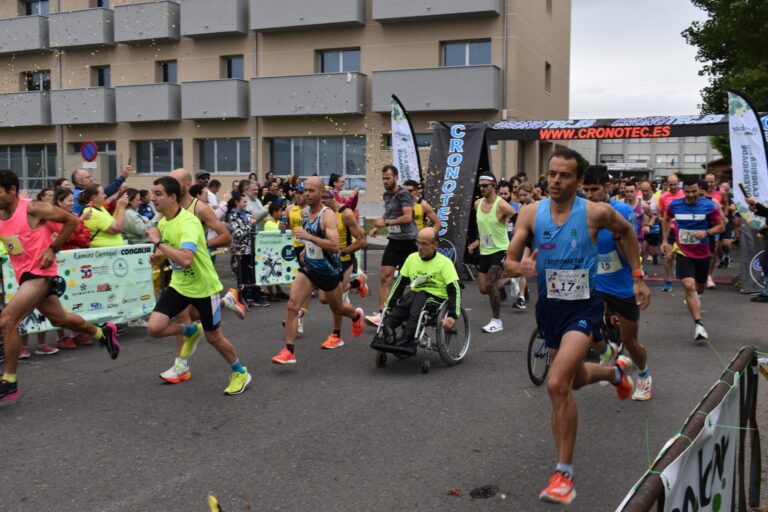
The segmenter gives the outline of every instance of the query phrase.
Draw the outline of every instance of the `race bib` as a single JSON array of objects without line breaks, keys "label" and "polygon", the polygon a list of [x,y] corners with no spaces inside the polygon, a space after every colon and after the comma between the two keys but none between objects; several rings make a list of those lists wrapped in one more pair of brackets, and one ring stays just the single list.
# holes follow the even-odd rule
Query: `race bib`
[{"label": "race bib", "polygon": [[389,234],[400,234],[401,232],[401,226],[399,225],[391,225],[386,227]]},{"label": "race bib", "polygon": [[24,250],[23,246],[17,234],[6,237],[0,237],[0,239],[5,247],[8,254],[14,255],[23,254]]},{"label": "race bib", "polygon": [[488,234],[482,234],[481,236],[480,234],[480,239],[481,247],[484,248],[494,248],[495,246],[494,241],[492,235]]},{"label": "race bib", "polygon": [[514,225],[513,223],[509,223],[508,225],[507,223],[507,230],[509,234],[512,234],[514,231]]},{"label": "race bib", "polygon": [[313,243],[305,240],[305,258],[307,258],[319,260],[324,258],[322,249]]},{"label": "race bib", "polygon": [[589,285],[589,277],[587,269],[562,270],[563,269],[545,269],[545,275],[547,290],[547,298],[551,299],[570,300],[584,300],[590,298]]},{"label": "race bib", "polygon": [[680,244],[692,245],[699,244],[700,240],[694,237],[696,230],[692,230],[680,229],[678,233],[678,239]]},{"label": "race bib", "polygon": [[598,274],[608,274],[617,272],[623,268],[617,251],[612,251],[607,254],[598,254]]}]

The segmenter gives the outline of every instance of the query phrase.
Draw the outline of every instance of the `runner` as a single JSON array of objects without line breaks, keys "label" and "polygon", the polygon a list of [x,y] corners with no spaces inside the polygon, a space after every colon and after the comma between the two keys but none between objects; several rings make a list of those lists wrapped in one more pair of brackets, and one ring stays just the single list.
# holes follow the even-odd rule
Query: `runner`
[{"label": "runner", "polygon": [[[547,386],[552,404],[552,425],[558,457],[558,463],[548,485],[539,495],[541,500],[568,505],[575,497],[573,459],[577,422],[576,409],[572,391],[597,381],[608,381],[614,384],[618,397],[624,401],[632,392],[632,382],[624,362],[620,361],[612,367],[583,362],[602,319],[603,300],[595,294],[595,279],[598,259],[597,240],[599,230],[605,228],[620,236],[634,279],[634,292],[640,309],[647,307],[651,295],[642,279],[634,228],[607,204],[592,203],[576,196],[576,192],[582,183],[586,162],[580,154],[567,148],[557,148],[549,159],[547,179],[550,198],[522,208],[505,262],[505,276],[538,275],[539,298],[536,309],[537,322],[552,357]],[[533,237],[534,250],[530,257],[524,259],[523,252],[528,237]]]},{"label": "runner", "polygon": [[[708,335],[701,320],[701,308],[699,295],[703,294],[707,281],[709,265],[712,254],[709,243],[710,237],[725,230],[722,220],[719,206],[712,200],[699,195],[698,177],[686,177],[684,184],[684,198],[671,201],[663,221],[663,240],[662,251],[666,257],[671,253],[675,253],[677,258],[676,270],[677,278],[681,280],[685,289],[685,301],[695,325],[694,340],[708,339]],[[676,223],[676,229],[671,233],[671,221]],[[669,243],[670,236],[674,241],[673,245]]]},{"label": "runner", "polygon": [[657,203],[653,196],[654,192],[650,182],[647,179],[640,183],[641,199],[643,207],[643,222],[644,242],[643,253],[646,258],[651,258],[653,265],[658,265],[658,258],[657,249],[661,242],[661,225],[659,219]]},{"label": "runner", "polygon": [[420,188],[418,183],[414,180],[408,180],[404,182],[403,187],[409,191],[413,200],[413,209],[414,219],[418,231],[427,226],[433,226],[439,233],[440,227],[440,221],[431,205],[420,195]]},{"label": "runner", "polygon": [[[684,193],[679,187],[679,179],[677,175],[673,173],[667,177],[667,191],[663,192],[659,198],[658,205],[659,213],[663,221],[667,214],[668,205],[674,200],[685,197]],[[663,292],[672,292],[672,270],[675,254],[673,250],[667,253],[663,253],[664,257],[664,265],[665,283],[662,289]],[[670,238],[663,237],[663,242],[674,244],[674,233],[670,233]],[[675,226],[673,221],[670,227],[674,230]]]},{"label": "runner", "polygon": [[285,347],[271,360],[275,364],[296,364],[295,345],[297,318],[300,307],[308,298],[315,286],[325,293],[325,298],[333,313],[353,319],[352,334],[356,337],[360,335],[363,329],[363,310],[343,302],[340,284],[342,280],[341,262],[339,256],[339,236],[336,216],[332,210],[322,204],[321,199],[326,190],[322,180],[319,176],[312,176],[305,181],[305,199],[307,206],[304,213],[303,228],[297,228],[293,234],[304,241],[305,248],[302,254],[302,264],[296,277],[292,284],[285,319]]},{"label": "runner", "polygon": [[[303,211],[306,205],[304,194],[304,182],[298,184],[294,192],[294,204],[289,208],[287,216],[289,227],[293,235],[293,243],[295,258],[301,265],[301,254],[304,249],[304,242],[299,239],[295,234],[296,230],[302,228],[303,216]],[[304,319],[307,313],[311,296],[301,305],[297,318],[297,332],[303,335],[304,329]]]},{"label": "runner", "polygon": [[[162,293],[148,322],[147,333],[154,338],[182,335],[184,340],[182,348],[173,368],[160,377],[168,382],[176,383],[188,380],[191,376],[187,359],[195,352],[202,330],[206,339],[228,363],[232,371],[229,382],[223,393],[234,396],[243,392],[251,380],[251,376],[240,362],[234,347],[221,331],[221,314],[219,293],[222,287],[206,247],[206,238],[202,223],[192,214],[179,205],[178,198],[182,196],[180,182],[170,176],[155,179],[152,190],[153,200],[157,210],[163,217],[156,228],[152,228],[146,233],[156,249],[152,256],[153,262],[167,260],[173,269],[170,285]],[[180,323],[178,319],[180,314],[191,305],[199,316],[201,323]]]},{"label": "runner", "polygon": [[480,253],[478,268],[478,285],[480,293],[489,296],[492,315],[492,320],[481,329],[486,333],[495,333],[503,330],[503,326],[500,316],[500,306],[502,298],[502,289],[507,284],[507,280],[502,278],[504,259],[509,243],[507,231],[507,225],[516,214],[511,205],[496,194],[496,180],[494,175],[487,171],[483,171],[478,177],[481,198],[476,201],[474,207],[476,211],[478,234],[479,239],[472,242],[467,248],[470,253],[479,247]]},{"label": "runner", "polygon": [[[340,256],[342,272],[341,290],[344,302],[349,302],[348,293],[350,286],[350,279],[353,269],[356,265],[355,253],[367,246],[365,232],[357,221],[352,209],[339,203],[331,190],[326,190],[322,201],[324,206],[331,208],[336,213],[339,238]],[[333,331],[321,345],[322,349],[335,349],[344,345],[341,334],[342,315],[334,313],[334,324]],[[320,303],[327,304],[326,293],[320,290],[319,297]]]},{"label": "runner", "polygon": [[[713,200],[720,210],[722,222],[726,224],[726,212],[723,206],[722,194],[720,192],[715,175],[710,173],[705,175],[704,179],[699,181],[699,195]],[[707,288],[712,289],[717,288],[713,278],[714,269],[717,262],[717,256],[720,251],[720,233],[710,238],[709,242],[712,255],[710,259],[707,283]]]},{"label": "runner", "polygon": [[409,191],[398,185],[398,169],[392,165],[385,165],[382,169],[382,178],[385,190],[384,197],[384,214],[375,220],[374,227],[369,231],[369,236],[375,236],[379,229],[386,227],[388,234],[388,243],[382,257],[381,268],[379,302],[380,311],[365,318],[366,322],[377,327],[381,320],[381,311],[390,292],[396,269],[402,266],[409,255],[417,251],[415,242],[417,233],[416,225],[413,219],[413,199]]},{"label": "runner", "polygon": [[[78,226],[78,219],[64,210],[49,203],[18,197],[19,178],[10,170],[0,170],[0,238],[7,252],[19,286],[17,291],[4,307],[0,316],[0,326],[4,340],[5,368],[0,383],[0,401],[10,401],[20,398],[20,393],[16,373],[20,347],[19,323],[36,308],[55,326],[68,329],[95,337],[106,349],[112,359],[116,359],[121,351],[115,324],[108,322],[98,327],[87,322],[78,315],[65,312],[58,298],[65,286],[58,276],[56,254]],[[46,221],[60,223],[64,226],[54,242]]]},{"label": "runner", "polygon": [[720,185],[720,191],[722,199],[721,205],[725,219],[726,227],[725,231],[720,235],[719,254],[719,261],[718,268],[729,268],[731,261],[730,253],[731,253],[735,227],[736,223],[736,206],[734,202],[733,195],[730,191],[730,187],[729,183],[725,182]]},{"label": "runner", "polygon": [[[637,386],[632,396],[633,400],[643,401],[650,400],[652,379],[647,367],[647,350],[638,340],[640,310],[634,297],[634,281],[631,270],[621,246],[616,241],[613,234],[604,228],[598,232],[598,266],[596,282],[596,291],[619,317],[619,322],[621,339],[631,356],[631,360],[621,355],[628,368],[633,367],[638,368]],[[607,203],[632,225],[636,224],[636,210],[629,204],[630,194],[634,194],[635,187],[634,183],[628,183],[625,187],[625,203],[608,199],[607,185],[609,181],[609,175],[607,167],[603,165],[594,165],[586,169],[583,188],[588,200],[598,203]],[[605,348],[600,360],[611,361],[613,348],[610,343],[604,343]]]}]

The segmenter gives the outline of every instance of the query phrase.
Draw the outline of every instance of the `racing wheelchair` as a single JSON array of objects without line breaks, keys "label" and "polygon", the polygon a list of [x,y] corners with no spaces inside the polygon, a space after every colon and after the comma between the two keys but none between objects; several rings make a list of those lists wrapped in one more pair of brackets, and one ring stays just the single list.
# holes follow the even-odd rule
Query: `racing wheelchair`
[{"label": "racing wheelchair", "polygon": [[417,354],[421,348],[421,360],[420,365],[422,373],[428,373],[431,367],[430,354],[436,351],[447,366],[452,366],[461,362],[466,356],[470,347],[471,329],[470,320],[466,310],[462,306],[460,317],[456,319],[454,327],[448,331],[442,328],[442,322],[448,312],[448,301],[439,302],[433,299],[428,299],[419,315],[413,342],[413,348],[409,349],[399,345],[385,343],[383,328],[385,318],[390,308],[385,308],[382,312],[382,319],[377,328],[376,334],[370,346],[375,350],[375,363],[377,367],[383,367],[387,365],[388,354],[392,354],[400,360]]}]

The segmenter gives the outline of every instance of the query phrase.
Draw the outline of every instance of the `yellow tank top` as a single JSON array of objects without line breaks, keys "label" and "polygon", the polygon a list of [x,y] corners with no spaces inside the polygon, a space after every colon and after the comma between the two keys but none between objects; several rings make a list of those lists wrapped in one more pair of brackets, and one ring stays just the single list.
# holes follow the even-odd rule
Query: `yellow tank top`
[{"label": "yellow tank top", "polygon": [[[339,235],[339,244],[340,250],[345,248],[352,244],[352,239],[351,233],[343,222],[342,215],[347,206],[342,206],[336,214],[337,218],[337,227]],[[346,254],[342,255],[340,254],[341,261],[351,261],[352,257],[352,254]]]},{"label": "yellow tank top", "polygon": [[418,230],[424,229],[425,225],[424,212],[423,207],[420,199],[418,202],[414,202],[413,210],[414,216],[414,220],[416,224]]},{"label": "yellow tank top", "polygon": [[[292,205],[288,212],[288,216],[289,226],[292,232],[296,229],[302,227],[302,207],[296,205]],[[297,240],[294,235],[293,246],[296,247],[303,247],[304,243]]]}]

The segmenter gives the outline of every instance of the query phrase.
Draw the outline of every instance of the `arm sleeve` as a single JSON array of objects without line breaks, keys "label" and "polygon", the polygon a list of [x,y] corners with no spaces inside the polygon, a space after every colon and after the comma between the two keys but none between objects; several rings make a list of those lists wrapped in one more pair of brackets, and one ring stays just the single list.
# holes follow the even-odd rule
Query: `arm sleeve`
[{"label": "arm sleeve", "polygon": [[398,278],[392,287],[390,293],[385,302],[384,306],[388,307],[392,304],[396,304],[398,300],[402,295],[407,287],[410,283],[410,279],[402,274],[399,274]]},{"label": "arm sleeve", "polygon": [[459,318],[461,305],[461,291],[458,281],[453,281],[447,285],[448,303],[448,311],[447,315],[455,319]]},{"label": "arm sleeve", "polygon": [[125,177],[119,175],[112,183],[106,187],[104,187],[104,191],[107,197],[109,197],[118,192],[120,187],[125,181]]}]

